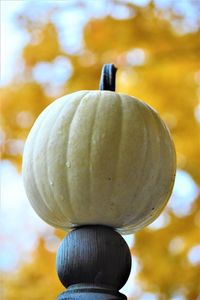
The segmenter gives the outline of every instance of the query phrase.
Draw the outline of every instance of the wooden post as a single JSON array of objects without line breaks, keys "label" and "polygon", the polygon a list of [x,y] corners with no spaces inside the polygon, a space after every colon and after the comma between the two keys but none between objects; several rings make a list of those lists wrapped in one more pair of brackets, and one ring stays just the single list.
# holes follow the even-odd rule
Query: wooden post
[{"label": "wooden post", "polygon": [[60,246],[57,255],[57,272],[61,282],[68,289],[58,296],[57,300],[116,300],[127,299],[125,295],[119,293],[119,289],[121,289],[126,282],[129,276],[131,267],[131,255],[128,246],[122,236],[110,227],[98,225],[89,225],[76,228],[65,237]]}]

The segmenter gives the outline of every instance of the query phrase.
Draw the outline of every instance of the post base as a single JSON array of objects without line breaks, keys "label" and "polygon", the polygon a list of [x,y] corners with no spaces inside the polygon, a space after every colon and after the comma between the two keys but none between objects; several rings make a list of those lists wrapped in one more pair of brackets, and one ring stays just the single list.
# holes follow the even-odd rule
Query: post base
[{"label": "post base", "polygon": [[68,287],[67,291],[66,291],[62,293],[58,296],[57,300],[127,300],[127,297],[119,292],[119,291],[113,289],[102,285],[82,284],[76,284]]}]

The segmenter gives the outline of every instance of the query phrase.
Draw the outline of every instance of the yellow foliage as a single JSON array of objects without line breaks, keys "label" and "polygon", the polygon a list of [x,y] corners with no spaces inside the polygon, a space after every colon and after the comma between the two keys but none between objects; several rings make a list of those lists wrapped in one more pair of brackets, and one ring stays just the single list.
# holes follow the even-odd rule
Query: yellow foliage
[{"label": "yellow foliage", "polygon": [[41,111],[43,109],[49,104],[50,98],[46,96],[41,86],[37,83],[33,81],[28,81],[24,82],[15,82],[9,86],[2,87],[0,90],[1,106],[1,112],[2,114],[1,119],[2,127],[4,135],[4,143],[2,149],[2,159],[10,159],[19,168],[21,168],[22,147],[18,147],[17,145],[23,144],[24,141],[34,121]]},{"label": "yellow foliage", "polygon": [[146,229],[136,234],[136,242],[134,246],[135,255],[139,258],[141,269],[138,276],[143,286],[144,290],[156,292],[156,293],[166,295],[168,300],[172,296],[174,292],[183,289],[183,293],[186,297],[186,299],[196,299],[200,293],[200,270],[199,265],[192,265],[188,258],[188,254],[191,248],[200,244],[199,225],[197,218],[200,211],[200,198],[198,198],[195,204],[195,207],[190,215],[184,217],[178,218],[172,213],[170,213],[170,221],[169,225],[159,230],[154,230]]},{"label": "yellow foliage", "polygon": [[[34,34],[34,41],[24,47],[23,52],[23,58],[26,64],[31,67],[41,61],[45,61],[49,62],[54,60],[61,52],[59,47],[59,43],[58,39],[57,32],[54,25],[52,23],[48,23],[38,31]],[[34,31],[31,35],[33,36]]]},{"label": "yellow foliage", "polygon": [[[177,153],[178,167],[189,173],[199,188],[200,182],[200,112],[200,97],[199,93],[200,85],[200,26],[196,30],[179,33],[183,19],[171,7],[165,10],[156,7],[152,1],[144,7],[139,7],[123,0],[122,6],[129,9],[130,17],[119,19],[109,16],[100,19],[89,19],[83,30],[83,42],[82,51],[74,55],[62,52],[59,43],[59,35],[56,25],[49,19],[38,25],[37,18],[31,20],[31,25],[28,29],[28,20],[24,26],[29,34],[30,42],[23,48],[22,53],[25,67],[22,73],[22,79],[14,80],[10,85],[0,88],[0,94],[2,101],[2,128],[5,138],[3,146],[3,159],[9,159],[19,167],[21,160],[21,152],[17,150],[16,141],[24,141],[28,132],[36,117],[52,99],[45,92],[45,86],[35,81],[34,76],[34,68],[40,62],[51,62],[61,55],[68,58],[72,66],[72,73],[69,79],[64,82],[60,89],[60,95],[83,89],[98,89],[101,69],[104,63],[115,63],[119,69],[117,76],[117,91],[141,98],[156,109],[167,123],[173,136]],[[157,294],[159,299],[173,299],[174,293],[179,293],[189,300],[196,300],[200,292],[200,269],[198,264],[192,265],[188,259],[188,251],[200,243],[199,229],[200,225],[200,202],[199,198],[194,201],[192,210],[183,217],[179,217],[168,207],[166,211],[171,221],[164,227],[154,230],[148,228],[137,233],[135,237],[135,243],[133,251],[140,263],[140,269],[136,276],[142,290]],[[62,289],[55,274],[55,254],[48,253],[41,240],[30,264],[22,266],[15,278],[11,274],[6,278],[5,289],[5,300],[17,299],[24,300],[39,299],[43,300],[54,299]],[[109,0],[114,12],[121,1]],[[59,14],[68,9],[67,3],[62,9],[58,6],[54,13]],[[188,1],[196,9],[198,1]],[[177,24],[179,34],[171,24]],[[84,15],[86,9],[83,5],[82,11]],[[79,9],[74,5],[73,10]],[[32,4],[28,4],[31,10]]]},{"label": "yellow foliage", "polygon": [[63,287],[57,278],[56,273],[51,271],[55,266],[55,254],[48,251],[45,246],[44,240],[41,238],[38,242],[37,249],[32,258],[32,261],[23,266],[22,268],[7,281],[5,279],[4,288],[4,297],[6,300],[23,299],[29,300],[42,299],[55,300],[57,296],[63,289]]}]

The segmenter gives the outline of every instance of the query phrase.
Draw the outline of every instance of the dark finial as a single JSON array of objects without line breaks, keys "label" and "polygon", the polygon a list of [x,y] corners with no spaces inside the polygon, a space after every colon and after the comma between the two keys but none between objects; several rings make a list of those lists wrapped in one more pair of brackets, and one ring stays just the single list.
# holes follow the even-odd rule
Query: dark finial
[{"label": "dark finial", "polygon": [[128,278],[131,267],[131,254],[128,246],[120,234],[113,230],[112,228],[101,225],[89,225],[76,228],[67,235],[60,245],[57,255],[57,272],[60,280],[67,289],[68,290],[64,292],[56,299],[59,300],[110,300],[127,300],[127,297],[119,292],[119,289],[124,285]]},{"label": "dark finial", "polygon": [[101,77],[100,82],[100,90],[106,90],[115,91],[115,80],[117,68],[113,65],[115,64],[105,64],[102,69]]}]

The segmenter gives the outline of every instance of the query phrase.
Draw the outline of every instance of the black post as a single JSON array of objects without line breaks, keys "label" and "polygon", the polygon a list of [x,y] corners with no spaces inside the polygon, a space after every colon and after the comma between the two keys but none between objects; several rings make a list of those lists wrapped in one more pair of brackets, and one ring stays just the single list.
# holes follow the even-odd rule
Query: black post
[{"label": "black post", "polygon": [[127,299],[125,295],[119,293],[119,289],[121,289],[126,282],[129,276],[131,267],[131,255],[128,247],[121,235],[109,227],[98,225],[90,225],[77,228],[68,234],[61,243],[57,256],[57,272],[61,282],[68,290],[59,295],[58,300],[118,300]]}]

